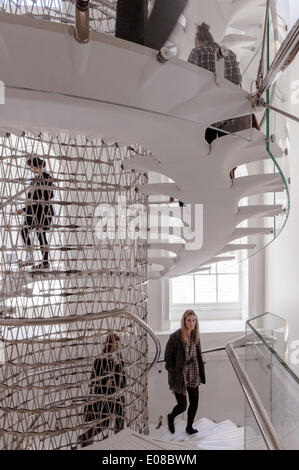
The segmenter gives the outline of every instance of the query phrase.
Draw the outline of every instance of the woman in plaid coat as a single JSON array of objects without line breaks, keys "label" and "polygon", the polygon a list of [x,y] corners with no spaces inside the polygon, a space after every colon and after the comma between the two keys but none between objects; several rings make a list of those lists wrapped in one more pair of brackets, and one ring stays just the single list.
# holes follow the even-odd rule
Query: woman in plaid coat
[{"label": "woman in plaid coat", "polygon": [[166,346],[165,353],[165,358],[166,368],[168,372],[169,386],[175,395],[177,400],[177,404],[168,416],[168,426],[171,433],[175,433],[174,421],[175,417],[184,412],[187,407],[187,392],[189,399],[189,403],[186,432],[191,435],[197,432],[193,427],[193,422],[197,411],[199,398],[199,385],[206,383],[205,377],[204,364],[202,356],[199,335],[198,319],[194,311],[189,309],[184,314],[181,321],[181,328],[171,335]]}]

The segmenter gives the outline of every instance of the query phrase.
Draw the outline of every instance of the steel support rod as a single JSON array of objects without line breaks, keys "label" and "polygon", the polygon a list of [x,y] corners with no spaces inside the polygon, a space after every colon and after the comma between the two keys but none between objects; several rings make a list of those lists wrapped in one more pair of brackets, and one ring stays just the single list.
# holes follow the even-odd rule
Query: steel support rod
[{"label": "steel support rod", "polygon": [[269,8],[270,0],[267,0],[266,10],[264,27],[263,38],[262,46],[261,57],[258,70],[257,79],[257,88],[259,89],[263,79],[264,69],[264,55],[266,39],[267,29],[269,14]]},{"label": "steel support rod", "polygon": [[76,0],[76,4],[75,25],[75,37],[79,42],[86,43],[89,41],[89,0]]},{"label": "steel support rod", "polygon": [[288,118],[293,120],[298,123],[299,123],[299,118],[293,115],[275,107],[269,104],[265,103],[264,104],[263,106],[266,108],[276,112]]}]

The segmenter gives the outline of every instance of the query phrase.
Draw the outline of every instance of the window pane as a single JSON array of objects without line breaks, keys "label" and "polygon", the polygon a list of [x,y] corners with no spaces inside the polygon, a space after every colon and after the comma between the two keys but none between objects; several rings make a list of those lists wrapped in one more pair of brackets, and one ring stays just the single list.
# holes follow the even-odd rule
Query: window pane
[{"label": "window pane", "polygon": [[193,276],[183,276],[176,278],[172,279],[172,303],[189,303],[193,304],[194,300],[194,295]]},{"label": "window pane", "polygon": [[218,275],[218,302],[239,302],[239,275]]},{"label": "window pane", "polygon": [[[216,272],[216,263],[215,263],[208,265],[208,269],[204,269],[206,270],[204,272],[202,271],[198,271],[194,273],[195,275],[198,274],[215,274]],[[206,268],[206,266],[204,267]]]},{"label": "window pane", "polygon": [[235,274],[239,273],[240,266],[240,262],[239,264],[237,258],[236,260],[232,260],[218,263],[217,265],[217,269],[218,273],[228,273],[232,274],[235,273]]},{"label": "window pane", "polygon": [[196,292],[195,299],[195,303],[216,303],[216,275],[196,275],[195,280],[195,286]]}]

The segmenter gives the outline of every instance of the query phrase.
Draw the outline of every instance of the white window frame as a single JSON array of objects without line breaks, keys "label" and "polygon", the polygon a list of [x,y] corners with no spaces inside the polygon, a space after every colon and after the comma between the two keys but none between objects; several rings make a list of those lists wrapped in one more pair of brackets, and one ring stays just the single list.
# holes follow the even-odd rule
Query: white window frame
[{"label": "white window frame", "polygon": [[[245,286],[244,279],[244,262],[238,262],[239,276],[239,302],[203,303],[174,303],[172,294],[173,284],[171,278],[169,284],[169,296],[170,318],[172,322],[180,321],[181,318],[184,311],[188,309],[193,309],[197,314],[200,320],[240,320],[243,318],[244,302],[244,290]],[[194,301],[195,299],[195,279],[196,275],[208,275],[210,274],[202,274],[197,272],[189,275],[193,277],[194,289]],[[215,275],[217,280],[218,275],[226,275],[225,271],[224,273],[216,273],[211,275]],[[227,273],[229,276],[231,273]]]}]

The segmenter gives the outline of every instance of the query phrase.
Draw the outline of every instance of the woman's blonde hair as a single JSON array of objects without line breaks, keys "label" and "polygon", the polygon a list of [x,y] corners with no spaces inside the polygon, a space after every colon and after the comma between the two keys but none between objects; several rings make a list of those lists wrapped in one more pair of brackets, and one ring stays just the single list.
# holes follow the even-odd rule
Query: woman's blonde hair
[{"label": "woman's blonde hair", "polygon": [[199,324],[197,316],[195,312],[191,309],[187,309],[184,313],[181,320],[181,332],[183,341],[187,344],[188,342],[188,331],[186,325],[186,320],[188,316],[195,316],[196,320],[196,323],[194,329],[193,338],[195,342],[195,344],[198,344],[199,340]]}]

